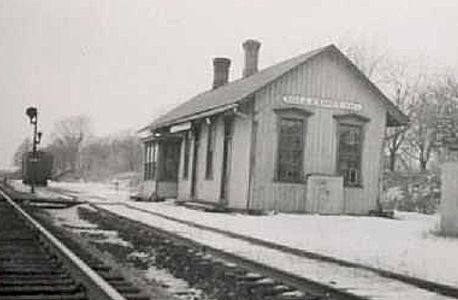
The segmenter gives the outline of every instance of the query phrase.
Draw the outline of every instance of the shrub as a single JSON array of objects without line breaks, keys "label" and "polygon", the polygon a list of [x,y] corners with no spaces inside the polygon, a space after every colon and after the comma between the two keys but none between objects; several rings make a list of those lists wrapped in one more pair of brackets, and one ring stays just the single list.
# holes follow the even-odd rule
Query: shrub
[{"label": "shrub", "polygon": [[418,213],[430,214],[435,213],[440,203],[440,173],[437,171],[433,172],[429,171],[428,172],[414,173],[407,173],[387,172],[384,177],[384,189],[385,197],[384,206],[390,206],[395,209],[403,211],[420,212]]}]

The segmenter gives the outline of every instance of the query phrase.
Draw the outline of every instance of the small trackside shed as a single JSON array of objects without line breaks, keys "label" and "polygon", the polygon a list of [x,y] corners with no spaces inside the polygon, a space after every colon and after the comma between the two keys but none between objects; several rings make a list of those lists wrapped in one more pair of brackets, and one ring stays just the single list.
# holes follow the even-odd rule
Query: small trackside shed
[{"label": "small trackside shed", "polygon": [[377,209],[383,160],[383,144],[386,126],[401,126],[408,122],[407,117],[367,78],[352,63],[336,46],[330,45],[295,57],[262,70],[258,72],[258,55],[261,44],[253,39],[243,43],[245,63],[242,79],[228,82],[230,60],[226,58],[213,59],[214,73],[212,89],[198,95],[162,116],[141,130],[143,136],[145,153],[143,194],[144,198],[175,198],[181,201],[199,201],[235,209],[250,210],[267,210],[329,214],[365,214]]}]

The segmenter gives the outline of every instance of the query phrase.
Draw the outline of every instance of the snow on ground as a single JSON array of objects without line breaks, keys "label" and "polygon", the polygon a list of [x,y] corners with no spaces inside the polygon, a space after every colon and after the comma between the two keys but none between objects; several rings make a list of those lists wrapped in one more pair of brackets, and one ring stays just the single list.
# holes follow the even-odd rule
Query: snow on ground
[{"label": "snow on ground", "polygon": [[100,202],[100,196],[108,201],[126,202],[131,206],[153,211],[180,219],[253,237],[288,246],[392,271],[454,286],[458,286],[458,239],[439,237],[434,234],[439,220],[437,215],[424,215],[413,213],[396,213],[397,220],[369,217],[302,215],[298,214],[281,214],[266,216],[250,216],[238,214],[227,214],[203,212],[176,206],[171,202],[156,203],[128,201],[127,191],[115,191],[112,185],[88,184],[76,184],[78,185],[56,183],[55,185],[62,188],[81,190],[80,196]]},{"label": "snow on ground", "polygon": [[226,235],[205,230],[175,222],[140,211],[129,208],[123,205],[111,205],[97,204],[101,207],[122,216],[132,217],[137,221],[172,232],[184,237],[189,238],[199,243],[244,257],[298,276],[304,276],[311,280],[325,284],[338,289],[351,290],[352,294],[371,299],[409,299],[416,300],[451,299],[451,298],[432,293],[401,282],[394,281],[367,270],[340,266],[334,263],[323,262],[303,257],[258,245],[235,238],[231,238]]},{"label": "snow on ground", "polygon": [[[132,247],[131,243],[126,241],[119,237],[117,231],[99,229],[97,225],[80,218],[77,211],[77,207],[69,207],[71,208],[59,209],[46,209],[52,216],[54,220],[56,225],[66,228],[70,229],[74,232],[84,236],[88,235],[93,237],[93,242],[116,244],[125,247]],[[79,206],[88,209],[95,209],[89,205],[85,204]],[[98,239],[94,239],[95,236]]]},{"label": "snow on ground", "polygon": [[61,191],[65,192],[65,193],[79,198],[79,200],[83,200],[93,202],[98,202],[105,201],[116,202],[129,201],[131,193],[131,191],[123,184],[116,185],[115,183],[82,182],[49,182],[49,187],[54,190]]},{"label": "snow on ground", "polygon": [[[35,196],[39,198],[54,200],[62,200],[60,199],[69,200],[73,200],[72,197],[67,196],[60,193],[55,192],[46,187],[40,186],[36,186],[35,189]],[[29,185],[27,185],[23,184],[21,180],[11,180],[7,182],[16,190],[16,191],[26,193],[30,193],[31,189]]]},{"label": "snow on ground", "polygon": [[363,264],[425,279],[444,283],[454,286],[458,285],[458,240],[438,237],[433,234],[438,220],[438,216],[430,216],[411,213],[397,213],[398,220],[394,220],[370,217],[332,216],[281,214],[269,216],[251,216],[201,212],[175,206],[170,203],[140,203],[136,202],[129,205],[157,212],[185,220],[257,238],[264,240]]},{"label": "snow on ground", "polygon": [[[85,229],[89,230],[98,228],[96,227],[98,226],[83,219],[78,216],[77,209],[76,207],[69,207],[71,208],[59,209],[46,209],[52,216],[56,224],[56,225],[75,229],[79,229],[83,230]],[[88,209],[95,209],[89,205],[86,204],[79,206]]]},{"label": "snow on ground", "polygon": [[[77,207],[72,207],[61,209],[45,209],[53,218],[56,225],[66,228],[88,239],[93,243],[118,245],[129,249],[130,253],[127,258],[137,257],[142,260],[147,260],[154,261],[154,254],[136,251],[131,242],[120,237],[117,231],[101,229],[97,225],[86,220],[80,217],[78,213]],[[208,299],[202,291],[202,290],[190,287],[184,280],[175,277],[166,270],[156,268],[152,262],[147,270],[140,270],[146,280],[160,286],[165,289],[171,294],[175,295],[179,299],[187,300]],[[77,205],[91,211],[96,209],[87,204]]]},{"label": "snow on ground", "polygon": [[170,274],[167,270],[163,269],[159,269],[153,266],[151,266],[145,271],[144,275],[147,280],[158,283],[169,292],[177,296],[181,299],[189,300],[200,299],[204,299],[205,297],[202,291],[198,289],[190,287],[188,283],[181,279],[177,278]]}]

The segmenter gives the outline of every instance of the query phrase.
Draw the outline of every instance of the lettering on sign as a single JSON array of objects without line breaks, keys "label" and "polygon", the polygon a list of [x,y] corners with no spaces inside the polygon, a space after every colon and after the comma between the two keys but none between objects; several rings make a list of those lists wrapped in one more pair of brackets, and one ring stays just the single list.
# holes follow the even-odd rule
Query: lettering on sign
[{"label": "lettering on sign", "polygon": [[323,98],[309,97],[298,95],[287,95],[283,97],[283,102],[287,104],[310,106],[322,107],[327,108],[340,109],[352,111],[359,111],[362,109],[362,105],[360,103],[350,102],[338,102],[332,99],[327,98]]}]

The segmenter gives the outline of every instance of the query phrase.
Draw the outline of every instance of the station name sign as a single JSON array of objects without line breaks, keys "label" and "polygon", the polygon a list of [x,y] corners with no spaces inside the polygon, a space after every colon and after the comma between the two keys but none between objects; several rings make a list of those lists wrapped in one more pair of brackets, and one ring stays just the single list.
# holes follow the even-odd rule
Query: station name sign
[{"label": "station name sign", "polygon": [[282,99],[284,103],[289,104],[320,107],[335,109],[340,109],[352,111],[359,111],[362,109],[362,105],[360,103],[340,101],[336,101],[332,99],[328,98],[309,97],[298,95],[285,95]]}]

